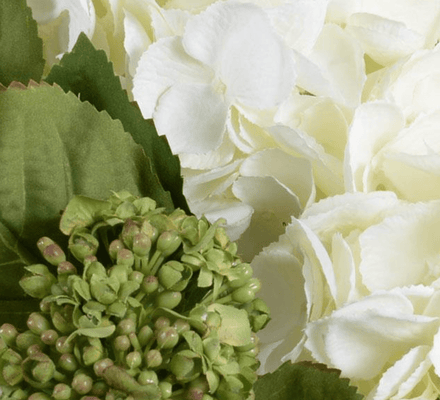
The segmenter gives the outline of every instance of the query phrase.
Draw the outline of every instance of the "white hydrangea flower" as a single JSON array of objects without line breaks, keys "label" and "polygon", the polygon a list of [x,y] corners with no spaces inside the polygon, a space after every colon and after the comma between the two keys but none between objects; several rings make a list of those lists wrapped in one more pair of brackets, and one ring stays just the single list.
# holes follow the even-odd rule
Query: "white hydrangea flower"
[{"label": "white hydrangea flower", "polygon": [[438,131],[440,120],[440,88],[439,84],[440,58],[440,46],[430,50],[421,50],[384,71],[379,79],[370,89],[368,100],[356,110],[350,129],[345,161],[345,182],[347,191],[362,191],[367,192],[382,189],[391,190],[397,193],[399,197],[412,201],[436,199],[440,197],[440,146]]},{"label": "white hydrangea flower", "polygon": [[414,204],[400,200],[391,192],[345,194],[325,199],[309,207],[299,219],[294,219],[280,240],[267,248],[251,262],[256,276],[264,282],[260,296],[271,306],[273,322],[259,334],[261,341],[261,373],[272,371],[285,361],[314,360],[342,370],[342,376],[350,379],[369,400],[406,399],[436,399],[439,391],[440,373],[439,353],[440,349],[440,253],[440,200]]},{"label": "white hydrangea flower", "polygon": [[290,53],[273,31],[266,15],[261,9],[250,4],[244,4],[232,2],[219,2],[211,6],[204,12],[191,18],[187,23],[182,37],[177,36],[162,39],[153,44],[142,57],[134,81],[133,94],[145,118],[153,117],[159,134],[166,136],[174,153],[206,153],[219,147],[223,140],[229,108],[242,106],[260,109],[271,108],[281,103],[292,90],[295,78],[292,58]]},{"label": "white hydrangea flower", "polygon": [[33,17],[38,22],[39,34],[43,41],[43,49],[46,62],[51,65],[59,60],[64,53],[72,50],[80,33],[84,32],[90,39],[93,35],[95,30],[96,16],[94,5],[92,0],[79,0],[75,1],[65,0],[27,0],[27,5],[31,8]]},{"label": "white hydrangea flower", "polygon": [[377,0],[364,1],[360,0],[330,0],[327,16],[327,21],[339,24],[361,44],[367,55],[377,63],[383,66],[389,66],[401,58],[411,54],[420,49],[433,47],[439,39],[440,29],[439,21],[440,15],[440,3],[435,0],[416,1],[412,0],[391,0],[387,1]]}]

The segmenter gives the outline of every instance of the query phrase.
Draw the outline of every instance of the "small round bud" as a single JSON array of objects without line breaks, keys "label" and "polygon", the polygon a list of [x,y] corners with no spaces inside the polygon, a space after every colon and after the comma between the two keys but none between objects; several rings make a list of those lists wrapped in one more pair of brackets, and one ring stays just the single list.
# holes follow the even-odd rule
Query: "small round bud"
[{"label": "small round bud", "polygon": [[158,385],[159,381],[157,375],[154,371],[144,370],[139,375],[137,379],[139,384],[142,385],[152,385],[150,384]]},{"label": "small round bud", "polygon": [[29,347],[33,345],[37,344],[41,346],[42,344],[40,337],[30,331],[26,331],[17,335],[16,340],[16,345],[19,349],[24,351],[25,350]]},{"label": "small round bud", "polygon": [[8,323],[4,323],[0,328],[0,336],[8,346],[13,346],[15,342],[15,340],[19,333],[18,332],[14,325]]},{"label": "small round bud", "polygon": [[[56,369],[54,363],[47,354],[41,353],[36,353],[29,356],[23,361],[22,365],[23,371],[31,371],[32,379],[42,384],[49,382],[53,377],[55,373]],[[25,377],[26,380],[30,379]]]},{"label": "small round bud", "polygon": [[131,343],[127,335],[119,335],[121,336],[117,336],[114,340],[114,347],[116,351],[126,351],[130,348],[131,344]]},{"label": "small round bud", "polygon": [[98,250],[99,244],[98,240],[94,236],[90,234],[86,228],[84,228],[75,231],[70,237],[68,247],[73,256],[79,261],[83,262],[86,256],[94,256]]},{"label": "small round bud", "polygon": [[150,326],[146,325],[145,324],[140,330],[137,336],[138,336],[138,340],[140,344],[142,347],[146,345],[154,336],[154,333]]},{"label": "small round bud", "polygon": [[131,272],[127,266],[121,264],[117,264],[113,266],[108,270],[108,275],[115,278],[121,283],[125,282],[128,280],[128,276]]},{"label": "small round bud", "polygon": [[169,318],[164,316],[160,316],[155,320],[154,325],[155,329],[159,330],[165,328],[169,327],[171,324],[171,322]]},{"label": "small round bud", "polygon": [[47,237],[41,237],[37,242],[37,247],[42,255],[44,249],[50,245],[56,244],[55,243],[51,238]]},{"label": "small round bud", "polygon": [[133,238],[132,249],[136,256],[140,257],[144,257],[148,255],[150,251],[152,244],[150,237],[145,233],[141,232],[138,232]]},{"label": "small round bud", "polygon": [[182,354],[176,353],[172,358],[169,364],[169,369],[176,377],[177,381],[186,381],[194,376],[196,371],[196,365],[194,359]]},{"label": "small round bud", "polygon": [[42,392],[37,392],[35,393],[34,393],[28,397],[28,400],[51,400],[50,396]]},{"label": "small round bud", "polygon": [[140,352],[136,351],[131,351],[133,352],[128,353],[126,357],[126,365],[127,365],[129,369],[134,369],[140,367],[140,366],[142,363],[142,356]]},{"label": "small round bud", "polygon": [[229,286],[232,288],[238,288],[242,286],[246,283],[251,279],[253,274],[253,270],[249,263],[241,263],[232,269],[231,271],[234,275],[231,275],[237,279],[234,279],[229,282]]},{"label": "small round bud", "polygon": [[51,346],[55,345],[57,340],[59,336],[57,331],[52,329],[50,329],[43,332],[40,337],[42,342],[47,345]]},{"label": "small round bud", "polygon": [[73,379],[71,385],[72,387],[77,393],[82,395],[86,394],[91,391],[93,384],[93,379],[89,376],[83,373],[78,373]]},{"label": "small round bud", "polygon": [[83,362],[86,366],[92,365],[103,357],[103,350],[101,346],[101,348],[96,346],[87,346],[85,347],[84,347],[82,356]]},{"label": "small round bud", "polygon": [[171,309],[175,308],[180,302],[182,298],[182,296],[181,292],[169,291],[162,291],[164,292],[159,293],[156,298],[156,306]]},{"label": "small round bud", "polygon": [[133,266],[134,262],[134,257],[133,252],[128,249],[121,249],[117,254],[116,263],[120,265],[123,265],[130,268]]},{"label": "small round bud", "polygon": [[55,385],[53,389],[52,396],[55,400],[67,400],[71,399],[72,393],[72,391],[71,387],[66,384],[62,383],[59,383]]},{"label": "small round bud", "polygon": [[30,330],[34,333],[38,335],[40,335],[45,331],[49,330],[51,328],[51,324],[50,323],[44,316],[37,312],[32,312],[29,316],[27,320],[27,325]]},{"label": "small round bud", "polygon": [[158,289],[159,285],[158,279],[156,276],[152,275],[147,275],[149,276],[145,276],[142,282],[140,289],[143,293],[150,294],[154,292]]},{"label": "small round bud", "polygon": [[93,369],[97,377],[102,377],[105,370],[110,367],[114,365],[114,361],[109,358],[105,358],[98,361],[93,365]]},{"label": "small round bud", "polygon": [[58,361],[58,366],[67,372],[75,372],[78,368],[79,366],[78,361],[74,355],[70,353],[64,353],[66,354],[62,354]]},{"label": "small round bud", "polygon": [[75,274],[77,274],[77,270],[75,266],[71,263],[68,261],[62,261],[64,262],[59,263],[57,269],[58,278],[60,278],[61,275],[67,276]]},{"label": "small round bud", "polygon": [[74,348],[72,341],[69,342],[67,341],[68,337],[66,336],[62,336],[57,339],[55,345],[56,350],[61,354],[70,353],[73,351],[73,346]]},{"label": "small round bud", "polygon": [[182,263],[172,260],[162,265],[158,273],[158,278],[161,285],[166,289],[176,291],[180,291],[184,290],[188,283],[192,275],[192,271],[189,267],[185,267]]},{"label": "small round bud", "polygon": [[105,382],[101,381],[95,381],[93,384],[92,389],[90,393],[91,394],[98,397],[104,397],[108,391],[109,389],[108,385]]},{"label": "small round bud", "polygon": [[181,244],[181,239],[177,231],[164,231],[159,237],[157,241],[157,251],[161,252],[162,256],[166,257],[174,253],[178,249]]},{"label": "small round bud", "polygon": [[155,368],[159,367],[162,363],[163,359],[160,351],[156,349],[152,349],[147,352],[144,357],[148,368],[152,369]]},{"label": "small round bud", "polygon": [[128,279],[131,281],[138,283],[140,285],[143,283],[144,275],[142,272],[138,271],[135,271],[131,272]]},{"label": "small round bud", "polygon": [[170,382],[162,381],[160,382],[159,383],[159,388],[161,392],[162,396],[162,399],[168,399],[171,397],[172,393],[172,385]]},{"label": "small round bud", "polygon": [[134,236],[140,232],[140,228],[136,222],[129,218],[127,218],[124,223],[120,236],[124,244],[127,248],[132,248],[133,244],[133,240]]},{"label": "small round bud", "polygon": [[112,241],[109,246],[109,254],[112,260],[115,261],[117,257],[118,252],[126,247],[124,246],[123,242],[119,239],[116,239]]},{"label": "small round bud", "polygon": [[242,304],[250,302],[254,299],[256,294],[261,288],[261,284],[259,280],[255,278],[252,278],[246,283],[231,293],[232,300]]},{"label": "small round bud", "polygon": [[172,327],[176,329],[176,330],[179,334],[180,335],[190,330],[191,328],[190,324],[186,321],[182,319],[178,318],[180,319],[176,319],[173,324]]},{"label": "small round bud", "polygon": [[39,353],[43,351],[41,346],[39,344],[35,344],[30,346],[29,346],[26,351],[26,353],[29,357],[30,356],[34,354]]},{"label": "small round bud", "polygon": [[42,255],[45,259],[48,262],[52,265],[57,266],[62,262],[66,262],[66,256],[64,252],[58,244],[54,243],[54,244],[47,245],[42,252]]},{"label": "small round bud", "polygon": [[179,335],[175,328],[170,327],[166,327],[161,329],[156,332],[156,337],[157,343],[159,348],[164,349],[170,349],[174,347],[178,343],[179,339]]},{"label": "small round bud", "polygon": [[127,335],[131,333],[136,331],[136,323],[133,319],[129,318],[125,318],[119,322],[116,329],[117,333],[123,335]]},{"label": "small round bud", "polygon": [[85,267],[84,271],[85,279],[89,282],[90,282],[93,275],[95,275],[99,277],[107,277],[107,271],[103,264],[97,261],[92,261]]},{"label": "small round bud", "polygon": [[50,301],[45,298],[44,298],[40,301],[39,305],[40,311],[43,313],[50,313],[51,305],[52,304],[51,301]]}]

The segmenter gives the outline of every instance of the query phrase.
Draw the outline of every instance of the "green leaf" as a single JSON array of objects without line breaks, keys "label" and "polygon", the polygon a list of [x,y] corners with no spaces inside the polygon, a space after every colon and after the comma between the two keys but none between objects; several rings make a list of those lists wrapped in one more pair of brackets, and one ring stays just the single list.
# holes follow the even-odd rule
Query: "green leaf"
[{"label": "green leaf", "polygon": [[331,369],[322,364],[316,364],[309,362],[298,363],[294,364],[286,362],[275,371],[264,375],[258,379],[254,386],[255,396],[255,400],[326,400],[330,399],[335,400],[363,400],[363,395],[356,393],[357,389],[349,384],[349,379],[339,379],[340,371],[335,369]]},{"label": "green leaf", "polygon": [[28,329],[26,325],[26,321],[30,313],[35,311],[39,311],[39,299],[27,299],[25,300],[13,300],[9,301],[1,300],[0,303],[0,326],[5,323],[9,323],[14,325],[18,329],[22,331]]},{"label": "green leaf", "polygon": [[114,191],[128,190],[136,196],[151,196],[153,182],[148,174],[150,164],[144,152],[123,129],[120,121],[111,119],[107,113],[97,111],[90,103],[82,102],[72,93],[66,94],[59,88],[46,85],[26,88],[22,86],[15,87],[11,85],[9,89],[0,92],[0,181],[0,253],[2,257],[0,267],[0,300],[20,299],[25,295],[18,285],[18,279],[23,273],[22,265],[41,257],[36,247],[37,240],[42,236],[49,236],[66,249],[67,239],[59,230],[60,213],[75,194],[104,199]]},{"label": "green leaf", "polygon": [[[170,192],[175,206],[183,209],[189,214],[188,206],[182,192],[183,182],[180,173],[180,164],[177,157],[173,156],[165,137],[159,137],[151,120],[144,120],[138,107],[130,103],[127,94],[122,88],[119,78],[115,76],[112,65],[108,60],[104,51],[95,49],[85,34],[81,33],[71,53],[65,54],[59,65],[54,65],[46,80],[49,83],[58,83],[66,92],[70,91],[78,95],[82,101],[88,101],[99,110],[106,110],[112,118],[121,120],[125,130],[131,134],[136,143],[140,144],[152,162],[151,173],[157,174],[158,180],[165,190]],[[174,207],[164,200],[157,189],[157,196],[153,198],[162,206],[167,207],[170,212]]]},{"label": "green leaf", "polygon": [[26,0],[0,0],[0,83],[7,86],[13,81],[17,81],[27,84],[30,79],[37,81],[41,79],[45,62],[43,58],[43,45],[42,41],[38,36],[37,27],[37,23],[33,20],[31,10],[26,4]]}]

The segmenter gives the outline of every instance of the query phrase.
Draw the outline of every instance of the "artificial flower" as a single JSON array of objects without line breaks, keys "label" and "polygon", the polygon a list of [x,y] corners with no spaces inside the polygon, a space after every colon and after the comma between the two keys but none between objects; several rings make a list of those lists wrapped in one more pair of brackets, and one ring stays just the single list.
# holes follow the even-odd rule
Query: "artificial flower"
[{"label": "artificial flower", "polygon": [[411,203],[399,200],[393,192],[373,192],[369,193],[350,193],[325,199],[309,207],[299,219],[294,219],[278,242],[271,244],[251,263],[257,276],[265,283],[261,295],[274,312],[273,319],[277,322],[261,333],[262,350],[261,354],[262,372],[274,370],[284,361],[314,360],[342,370],[342,376],[350,378],[370,400],[374,400],[422,398],[436,399],[440,380],[438,358],[440,339],[440,314],[438,310],[440,295],[439,247],[440,243],[440,202]]}]

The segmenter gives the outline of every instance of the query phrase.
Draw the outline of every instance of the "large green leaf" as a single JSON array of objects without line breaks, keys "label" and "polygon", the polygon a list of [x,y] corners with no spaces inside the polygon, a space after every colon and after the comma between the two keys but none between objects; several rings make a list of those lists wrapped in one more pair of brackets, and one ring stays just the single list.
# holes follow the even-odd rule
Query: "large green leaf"
[{"label": "large green leaf", "polygon": [[105,112],[98,112],[89,102],[82,102],[72,93],[65,94],[59,87],[45,86],[13,87],[0,92],[0,276],[0,300],[21,299],[24,294],[18,285],[18,279],[23,273],[22,266],[39,257],[35,243],[42,236],[50,236],[62,245],[66,245],[66,239],[59,230],[60,213],[72,197],[79,194],[96,198],[106,198],[114,191],[127,190],[136,195],[154,197],[156,182],[149,173],[150,169],[149,161],[142,149],[123,128],[120,121],[114,120]]},{"label": "large green leaf", "polygon": [[274,372],[261,376],[254,386],[255,396],[255,400],[359,400],[363,400],[363,395],[356,393],[357,389],[349,384],[349,379],[339,379],[340,371],[335,369],[331,369],[322,364],[315,364],[308,362],[293,364],[287,361]]},{"label": "large green leaf", "polygon": [[[112,65],[108,60],[104,51],[95,49],[85,34],[81,33],[71,53],[65,54],[59,65],[55,65],[46,79],[48,83],[55,83],[61,86],[66,92],[70,91],[78,95],[82,101],[89,101],[99,110],[106,110],[112,118],[119,119],[122,123],[126,131],[130,133],[135,141],[142,146],[147,156],[152,160],[153,170],[157,175],[164,189],[170,192],[175,206],[190,212],[182,192],[183,181],[180,172],[180,164],[178,158],[172,154],[165,137],[159,137],[151,120],[144,120],[138,107],[130,102],[126,92],[122,89],[119,77],[115,76]],[[168,208],[172,208],[171,204]]]},{"label": "large green leaf", "polygon": [[26,84],[32,79],[38,81],[41,79],[45,62],[43,58],[42,40],[37,36],[37,24],[32,18],[32,14],[30,9],[26,4],[26,0],[0,0],[0,83],[6,86],[13,81],[19,81]]}]

